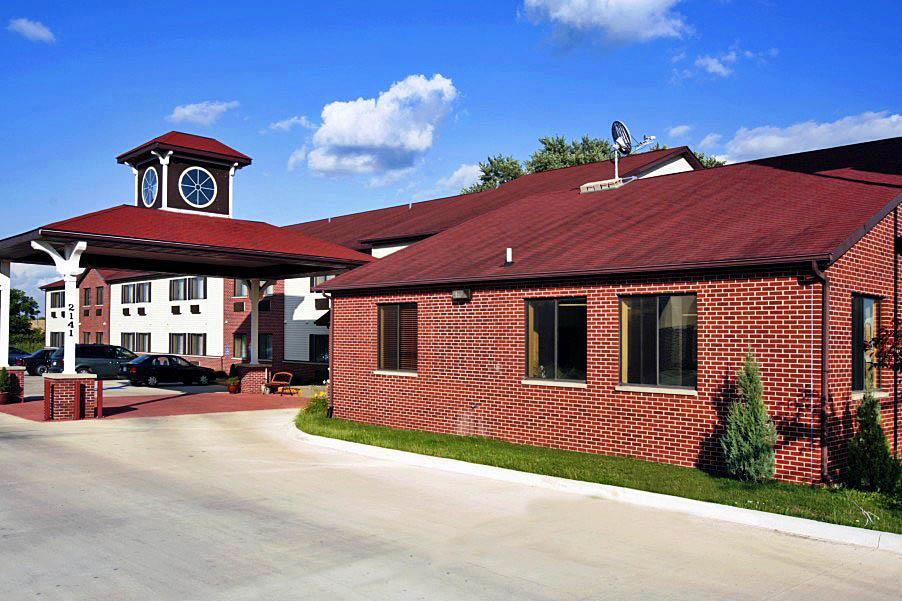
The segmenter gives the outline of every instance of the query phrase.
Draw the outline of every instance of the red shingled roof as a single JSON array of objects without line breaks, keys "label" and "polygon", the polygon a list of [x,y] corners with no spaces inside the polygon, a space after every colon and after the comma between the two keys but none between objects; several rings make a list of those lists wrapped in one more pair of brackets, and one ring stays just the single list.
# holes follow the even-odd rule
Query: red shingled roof
[{"label": "red shingled roof", "polygon": [[[638,180],[617,189],[580,195],[578,190],[532,193],[371,264],[353,270],[323,285],[326,290],[553,277],[753,264],[781,264],[814,259],[833,261],[902,200],[902,138],[892,139]],[[503,266],[506,247],[513,247],[514,265]]]},{"label": "red shingled roof", "polygon": [[[565,168],[523,176],[496,189],[482,192],[407,204],[293,225],[286,228],[312,235],[360,250],[369,249],[374,242],[419,238],[431,235],[457,225],[475,217],[502,207],[527,195],[562,190],[578,190],[579,186],[590,181],[613,178],[613,164],[611,160],[574,167]],[[622,176],[637,174],[683,155],[696,168],[702,167],[687,146],[632,155],[621,160],[620,171]]]},{"label": "red shingled roof", "polygon": [[41,233],[60,232],[107,236],[217,248],[234,249],[318,258],[325,258],[356,263],[372,261],[372,257],[345,247],[298,232],[262,222],[172,212],[125,205],[121,205],[40,227]]},{"label": "red shingled roof", "polygon": [[227,159],[232,159],[244,164],[250,164],[251,158],[215,139],[176,131],[170,131],[118,156],[117,161],[121,163],[133,155],[152,150],[158,147],[179,150],[198,151]]}]

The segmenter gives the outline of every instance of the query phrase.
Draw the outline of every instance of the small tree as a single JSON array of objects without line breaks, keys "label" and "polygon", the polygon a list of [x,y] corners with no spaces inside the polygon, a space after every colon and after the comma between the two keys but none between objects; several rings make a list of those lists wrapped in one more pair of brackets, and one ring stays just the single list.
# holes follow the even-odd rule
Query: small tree
[{"label": "small tree", "polygon": [[750,350],[746,355],[743,365],[737,376],[739,398],[730,406],[726,422],[726,430],[721,441],[727,469],[733,475],[742,480],[764,481],[773,477],[775,469],[775,460],[776,428],[768,413],[763,400],[763,390],[758,363]]},{"label": "small tree", "polygon": [[848,465],[845,478],[847,485],[858,489],[891,493],[896,488],[900,475],[900,464],[893,458],[882,426],[881,405],[872,389],[868,387],[858,408],[856,416],[857,430],[849,442],[848,451]]},{"label": "small tree", "polygon": [[12,381],[5,366],[0,369],[0,393],[7,393],[12,392]]},{"label": "small tree", "polygon": [[499,155],[488,157],[485,162],[479,162],[480,174],[479,181],[461,190],[461,194],[468,194],[493,189],[503,184],[518,178],[524,173],[522,166],[518,160],[511,156],[507,156]]}]

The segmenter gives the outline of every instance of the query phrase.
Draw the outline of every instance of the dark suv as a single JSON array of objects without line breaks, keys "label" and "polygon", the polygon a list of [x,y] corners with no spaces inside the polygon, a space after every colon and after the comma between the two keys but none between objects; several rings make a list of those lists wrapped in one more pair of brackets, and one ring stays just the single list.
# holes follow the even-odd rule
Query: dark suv
[{"label": "dark suv", "polygon": [[[76,344],[76,373],[92,373],[102,378],[107,377],[114,378],[119,376],[121,366],[136,358],[138,355],[122,347],[102,344]],[[63,369],[63,348],[59,348],[52,354],[49,373],[60,373]]]}]

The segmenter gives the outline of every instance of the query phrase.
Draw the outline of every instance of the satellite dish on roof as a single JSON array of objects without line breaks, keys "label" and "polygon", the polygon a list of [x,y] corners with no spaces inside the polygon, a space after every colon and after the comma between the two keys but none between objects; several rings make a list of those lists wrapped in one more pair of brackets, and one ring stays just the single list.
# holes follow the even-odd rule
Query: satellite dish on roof
[{"label": "satellite dish on roof", "polygon": [[626,125],[622,122],[616,119],[612,124],[611,131],[615,149],[621,155],[626,156],[630,154],[632,150],[632,139],[629,131]]},{"label": "satellite dish on roof", "polygon": [[633,150],[637,150],[650,144],[655,140],[654,136],[645,135],[642,141],[633,147],[633,139],[626,125],[622,121],[616,120],[612,124],[611,130],[614,148],[614,152],[615,180],[619,180],[619,156],[628,156]]}]

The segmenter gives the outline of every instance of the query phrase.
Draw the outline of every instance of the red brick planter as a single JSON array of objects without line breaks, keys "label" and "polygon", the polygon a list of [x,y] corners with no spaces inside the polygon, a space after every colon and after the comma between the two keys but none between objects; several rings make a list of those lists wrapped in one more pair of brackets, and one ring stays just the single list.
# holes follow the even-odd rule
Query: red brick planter
[{"label": "red brick planter", "polygon": [[102,417],[102,407],[103,395],[102,382],[93,374],[70,375],[66,374],[44,374],[44,421],[61,421],[96,418]]},{"label": "red brick planter", "polygon": [[240,392],[246,394],[264,394],[264,387],[269,379],[269,366],[265,365],[257,365],[243,364],[236,366],[237,374],[240,379]]}]

